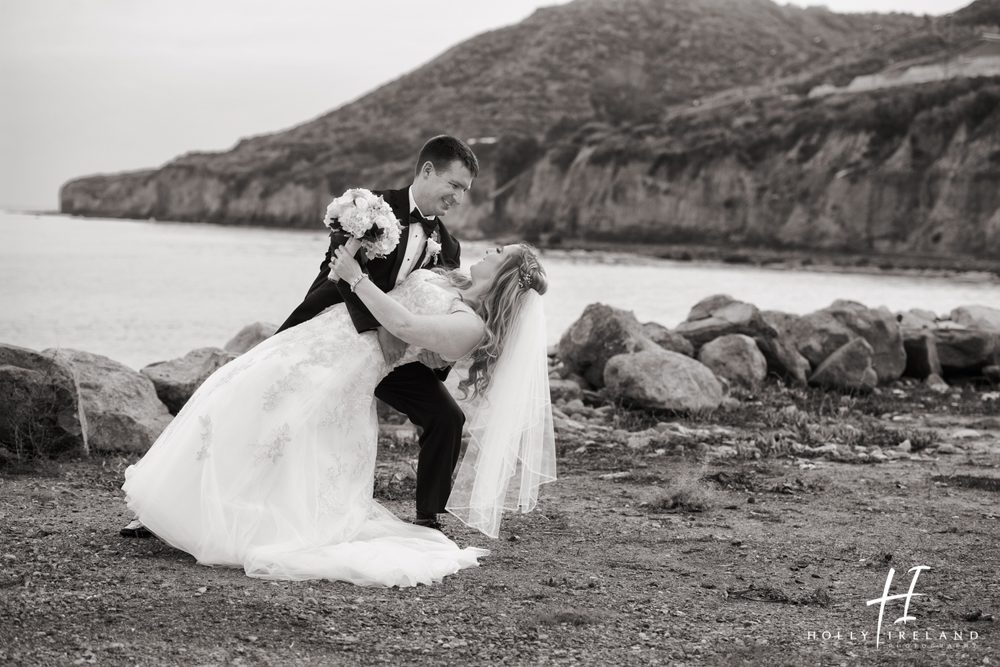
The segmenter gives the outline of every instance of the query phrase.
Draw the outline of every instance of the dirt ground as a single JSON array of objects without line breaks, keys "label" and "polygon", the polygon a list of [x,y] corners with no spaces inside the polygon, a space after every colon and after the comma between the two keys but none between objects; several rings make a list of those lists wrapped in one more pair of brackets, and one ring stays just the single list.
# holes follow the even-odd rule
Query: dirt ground
[{"label": "dirt ground", "polygon": [[[492,549],[479,568],[461,571],[439,585],[404,589],[374,589],[329,582],[270,582],[248,578],[239,570],[204,567],[159,541],[120,538],[117,531],[129,518],[119,488],[128,458],[111,456],[48,466],[43,472],[0,476],[0,663],[17,665],[208,665],[471,664],[948,665],[997,664],[1000,647],[996,618],[1000,611],[1000,469],[1000,402],[972,398],[955,408],[874,416],[885,432],[902,423],[934,444],[892,458],[843,463],[822,452],[716,455],[721,444],[682,449],[633,447],[613,441],[560,435],[559,481],[545,487],[536,512],[506,517],[500,540],[491,540],[446,518],[446,532],[459,543]],[[376,496],[402,517],[411,515],[413,440],[386,436],[381,444]],[[881,596],[891,567],[896,571],[889,595],[907,592],[915,565],[930,567],[918,576],[906,625],[892,623],[904,613],[902,599],[887,601],[877,649],[878,606],[865,603]],[[713,427],[713,417],[671,422],[691,429]],[[743,413],[720,420],[728,430],[740,419],[766,418]]]}]

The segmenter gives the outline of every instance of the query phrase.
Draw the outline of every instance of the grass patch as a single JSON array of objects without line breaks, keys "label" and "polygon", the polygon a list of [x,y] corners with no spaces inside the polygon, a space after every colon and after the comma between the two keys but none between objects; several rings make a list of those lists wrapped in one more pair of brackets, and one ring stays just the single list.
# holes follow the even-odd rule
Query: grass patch
[{"label": "grass patch", "polygon": [[680,469],[676,476],[666,485],[662,494],[655,502],[651,504],[654,509],[679,512],[702,512],[710,510],[718,504],[718,495],[710,485],[704,474],[704,468],[686,467]]}]

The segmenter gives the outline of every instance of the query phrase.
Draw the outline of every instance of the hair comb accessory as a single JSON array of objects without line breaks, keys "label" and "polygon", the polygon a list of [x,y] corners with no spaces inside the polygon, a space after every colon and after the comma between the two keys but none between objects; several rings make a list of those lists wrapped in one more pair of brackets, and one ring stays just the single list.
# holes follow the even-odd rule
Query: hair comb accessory
[{"label": "hair comb accessory", "polygon": [[520,288],[525,289],[529,289],[534,287],[534,281],[532,275],[528,271],[522,270],[519,274],[518,284]]}]

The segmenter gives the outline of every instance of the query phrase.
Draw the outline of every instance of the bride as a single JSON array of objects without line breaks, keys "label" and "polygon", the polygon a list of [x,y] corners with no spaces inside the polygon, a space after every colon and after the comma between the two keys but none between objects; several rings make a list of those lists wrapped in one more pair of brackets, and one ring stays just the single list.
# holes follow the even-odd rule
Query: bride
[{"label": "bride", "polygon": [[[388,371],[375,331],[357,333],[342,303],[307,321],[272,337],[213,373],[200,387],[143,458],[125,471],[126,502],[141,523],[164,541],[193,555],[200,564],[243,567],[249,576],[272,579],[335,579],[362,585],[403,586],[432,583],[463,568],[475,566],[488,549],[461,548],[437,530],[404,522],[372,499],[378,430],[373,391]],[[458,387],[472,398],[466,423],[471,437],[445,509],[467,524],[497,538],[502,509],[532,510],[540,484],[555,480],[555,461],[541,296],[548,289],[545,273],[533,251],[526,245],[503,245],[472,266],[470,273],[417,270],[388,295],[368,280],[353,257],[356,240],[337,251],[331,267],[346,282],[385,329],[411,346],[396,366],[414,361],[421,349],[433,351],[447,361],[469,360],[469,374]]]}]

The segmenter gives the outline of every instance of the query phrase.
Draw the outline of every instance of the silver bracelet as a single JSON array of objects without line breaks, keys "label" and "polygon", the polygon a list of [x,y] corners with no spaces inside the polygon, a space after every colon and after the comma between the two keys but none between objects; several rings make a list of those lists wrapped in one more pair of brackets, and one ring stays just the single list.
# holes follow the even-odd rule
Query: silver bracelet
[{"label": "silver bracelet", "polygon": [[355,292],[357,286],[363,279],[367,277],[364,273],[362,275],[350,284],[350,289],[352,293]]}]

